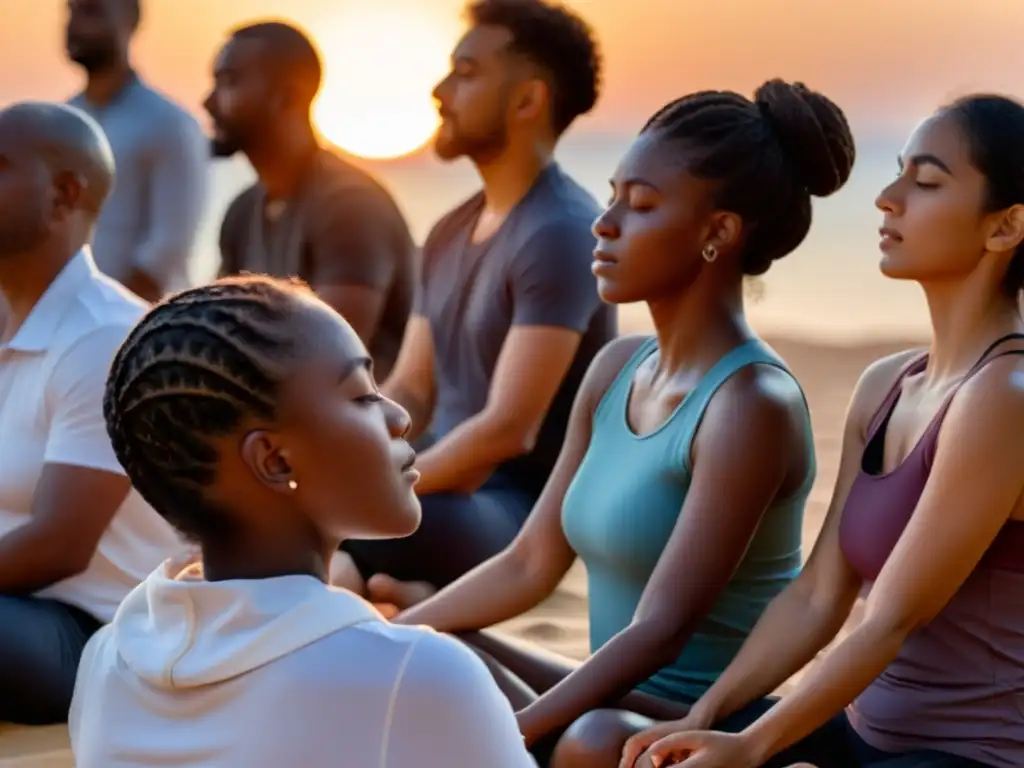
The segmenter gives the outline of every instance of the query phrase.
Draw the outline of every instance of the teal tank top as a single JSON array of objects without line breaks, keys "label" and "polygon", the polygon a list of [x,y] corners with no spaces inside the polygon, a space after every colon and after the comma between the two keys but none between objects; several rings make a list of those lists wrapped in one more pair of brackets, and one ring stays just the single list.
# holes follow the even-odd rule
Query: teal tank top
[{"label": "teal tank top", "polygon": [[[675,526],[691,481],[691,444],[707,406],[720,386],[740,369],[753,364],[767,364],[788,371],[782,360],[764,343],[752,339],[722,357],[660,427],[644,435],[636,435],[628,425],[627,409],[634,373],[643,361],[657,352],[657,339],[646,341],[624,367],[596,408],[589,447],[563,502],[562,523],[568,541],[583,562],[587,570],[591,649],[593,653],[630,624],[644,589]],[[750,546],[733,577],[676,660],[643,683],[639,689],[669,700],[690,703],[701,696],[733,659],[769,602],[796,577],[800,569],[803,510],[816,473],[809,412],[805,432],[809,469],[804,483],[791,497],[774,503],[766,512]]]}]

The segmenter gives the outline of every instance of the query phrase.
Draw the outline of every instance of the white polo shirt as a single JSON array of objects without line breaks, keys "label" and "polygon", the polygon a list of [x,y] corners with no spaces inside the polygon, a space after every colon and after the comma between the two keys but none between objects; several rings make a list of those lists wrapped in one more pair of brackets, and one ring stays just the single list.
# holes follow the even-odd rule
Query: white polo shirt
[{"label": "white polo shirt", "polygon": [[[112,451],[102,412],[102,401],[109,368],[117,349],[146,309],[141,300],[99,272],[88,250],[75,256],[51,284],[9,343],[0,347],[0,537],[29,522],[37,483],[45,464],[66,464],[125,474]],[[175,532],[132,490],[102,537],[86,571],[37,593],[77,606],[103,621],[111,620],[120,601],[167,557],[181,551],[183,544]]]}]

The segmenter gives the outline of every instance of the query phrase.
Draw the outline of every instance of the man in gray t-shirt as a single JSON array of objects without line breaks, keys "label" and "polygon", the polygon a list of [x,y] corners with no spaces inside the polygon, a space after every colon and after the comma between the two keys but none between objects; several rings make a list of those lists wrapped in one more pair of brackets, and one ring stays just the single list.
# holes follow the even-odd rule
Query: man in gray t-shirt
[{"label": "man in gray t-shirt", "polygon": [[471,27],[453,54],[453,71],[435,90],[443,120],[435,144],[441,159],[469,156],[484,178],[483,190],[444,217],[426,239],[414,310],[396,367],[382,391],[409,409],[421,450],[418,462],[423,519],[419,531],[398,541],[349,541],[343,546],[364,578],[374,599],[406,606],[504,549],[515,537],[537,499],[560,452],[575,394],[594,355],[616,332],[615,312],[600,301],[591,268],[594,237],[590,229],[600,210],[593,198],[562,171],[552,157],[558,138],[577,116],[590,110],[597,97],[598,59],[589,28],[573,14],[542,1],[516,4],[483,1],[469,7]]},{"label": "man in gray t-shirt", "polygon": [[115,154],[116,183],[98,219],[92,243],[95,261],[101,270],[146,300],[155,301],[168,292],[188,288],[190,263],[207,194],[208,142],[194,116],[142,82],[130,66],[128,46],[140,19],[138,0],[70,0],[66,33],[67,55],[87,72],[87,87],[68,102],[92,116],[103,129]]}]

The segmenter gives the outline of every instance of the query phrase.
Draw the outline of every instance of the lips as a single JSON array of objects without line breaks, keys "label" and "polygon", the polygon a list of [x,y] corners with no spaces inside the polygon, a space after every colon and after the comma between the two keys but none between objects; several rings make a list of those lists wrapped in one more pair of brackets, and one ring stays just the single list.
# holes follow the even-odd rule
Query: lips
[{"label": "lips", "polygon": [[406,472],[410,470],[414,467],[416,459],[416,455],[415,451],[410,451],[409,455],[405,462],[402,464],[401,469],[402,472]]},{"label": "lips", "polygon": [[895,229],[888,227],[883,227],[879,229],[879,234],[882,239],[894,242],[902,242],[904,237]]}]

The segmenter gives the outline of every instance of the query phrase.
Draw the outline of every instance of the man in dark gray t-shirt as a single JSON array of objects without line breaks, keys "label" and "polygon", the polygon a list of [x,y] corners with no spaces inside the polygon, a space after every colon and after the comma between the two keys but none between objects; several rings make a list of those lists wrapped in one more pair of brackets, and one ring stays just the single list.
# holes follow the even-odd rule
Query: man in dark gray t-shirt
[{"label": "man in dark gray t-shirt", "polygon": [[300,30],[276,21],[237,28],[221,51],[215,65],[215,85],[205,104],[215,126],[213,154],[224,157],[240,151],[247,155],[259,179],[232,202],[224,218],[220,231],[221,273],[255,272],[306,280],[319,296],[346,318],[367,346],[380,381],[389,374],[400,348],[415,289],[415,247],[403,215],[387,190],[367,173],[318,144],[308,112],[321,80],[319,54]]},{"label": "man in dark gray t-shirt", "polygon": [[435,90],[442,118],[435,149],[442,159],[469,156],[484,179],[483,190],[445,216],[433,229],[424,246],[416,301],[398,363],[382,390],[410,411],[421,450],[417,462],[423,517],[420,529],[409,538],[393,541],[349,541],[344,545],[374,599],[405,607],[504,549],[515,537],[537,499],[560,452],[575,394],[594,355],[616,332],[615,312],[600,301],[591,267],[595,239],[590,229],[600,210],[595,200],[563,172],[552,157],[559,137],[576,117],[590,110],[597,98],[598,55],[589,29],[576,15],[541,0],[518,2],[485,0],[469,6],[470,27],[453,54],[453,71]]}]

